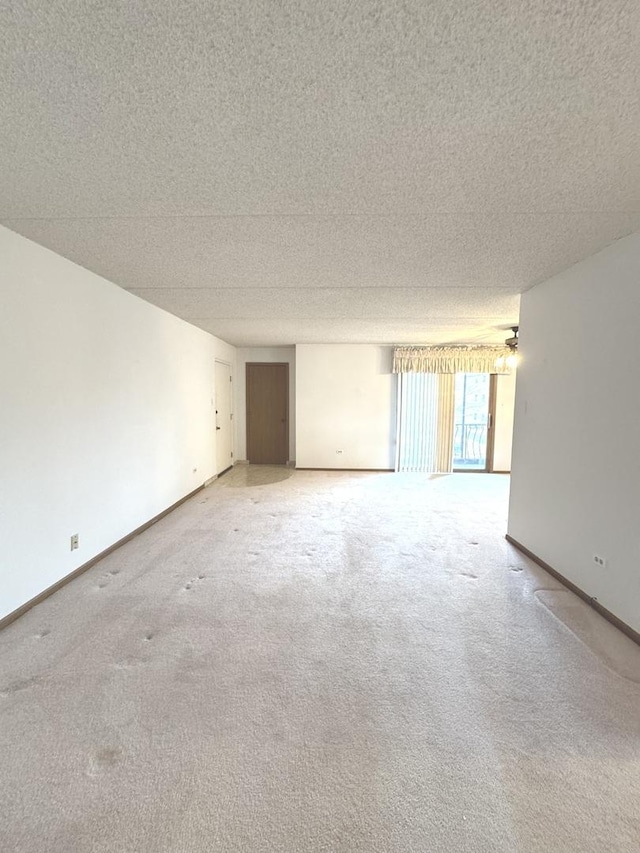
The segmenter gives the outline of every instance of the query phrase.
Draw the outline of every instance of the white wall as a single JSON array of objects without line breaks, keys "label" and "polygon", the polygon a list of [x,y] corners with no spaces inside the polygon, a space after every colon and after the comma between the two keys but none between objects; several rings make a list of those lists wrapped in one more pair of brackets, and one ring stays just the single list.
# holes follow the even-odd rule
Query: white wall
[{"label": "white wall", "polygon": [[297,430],[296,467],[320,468],[393,469],[395,460],[396,402],[396,377],[391,373],[393,348],[373,345],[297,345],[296,350],[296,408]]},{"label": "white wall", "polygon": [[[640,383],[640,358],[638,354],[638,329],[640,318],[640,234],[631,235],[522,295],[520,325],[521,363],[518,370],[509,527],[509,534],[636,630],[640,630]],[[592,559],[596,553],[609,560],[606,568],[598,567]]]},{"label": "white wall", "polygon": [[296,349],[293,345],[285,347],[269,347],[237,348],[237,365],[236,378],[234,382],[234,396],[235,406],[234,415],[236,448],[235,459],[245,461],[247,457],[246,446],[246,362],[289,363],[289,461],[294,462],[296,458]]},{"label": "white wall", "polygon": [[209,336],[212,342],[214,359],[220,361],[230,364],[232,368],[232,373],[234,373],[236,368],[236,353],[237,351],[235,347],[218,338],[211,336]]},{"label": "white wall", "polygon": [[[6,615],[187,494],[215,473],[214,362],[216,355],[233,359],[233,349],[207,334],[5,228],[0,228],[0,617]],[[70,552],[70,535],[79,533],[80,549]]]},{"label": "white wall", "polygon": [[497,374],[496,379],[496,391],[493,470],[497,472],[508,472],[511,468],[512,446],[516,382],[516,370],[509,374]]}]

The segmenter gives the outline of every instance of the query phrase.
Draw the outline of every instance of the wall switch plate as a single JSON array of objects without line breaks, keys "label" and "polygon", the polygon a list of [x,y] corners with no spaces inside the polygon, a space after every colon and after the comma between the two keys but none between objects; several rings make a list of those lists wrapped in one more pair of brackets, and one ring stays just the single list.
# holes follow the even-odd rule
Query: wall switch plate
[{"label": "wall switch plate", "polygon": [[73,536],[72,534],[70,541],[71,551],[75,550],[79,548],[79,534],[74,534]]}]

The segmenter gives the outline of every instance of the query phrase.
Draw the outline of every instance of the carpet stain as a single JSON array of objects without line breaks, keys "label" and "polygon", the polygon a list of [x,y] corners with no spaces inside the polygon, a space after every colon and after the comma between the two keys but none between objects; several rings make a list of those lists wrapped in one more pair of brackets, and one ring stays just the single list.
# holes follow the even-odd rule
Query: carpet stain
[{"label": "carpet stain", "polygon": [[119,747],[108,746],[101,749],[91,757],[88,774],[92,776],[111,770],[119,764],[122,758],[123,750]]},{"label": "carpet stain", "polygon": [[50,634],[51,633],[50,629],[44,629],[37,634],[36,633],[36,638],[40,639],[44,638]]},{"label": "carpet stain", "polygon": [[189,590],[193,589],[198,583],[206,578],[206,576],[204,573],[200,573],[197,577],[193,578],[185,584],[184,589]]},{"label": "carpet stain", "polygon": [[471,572],[461,571],[459,574],[462,576],[467,577],[473,579],[478,579],[477,575]]},{"label": "carpet stain", "polygon": [[26,678],[17,680],[12,682],[4,687],[0,688],[0,696],[7,697],[28,689],[39,684],[41,680],[38,676],[33,676]]}]

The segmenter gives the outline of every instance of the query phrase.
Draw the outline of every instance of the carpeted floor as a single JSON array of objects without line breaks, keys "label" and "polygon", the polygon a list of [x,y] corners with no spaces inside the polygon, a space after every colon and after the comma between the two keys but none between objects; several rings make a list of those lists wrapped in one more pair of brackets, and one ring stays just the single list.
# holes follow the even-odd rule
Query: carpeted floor
[{"label": "carpeted floor", "polygon": [[30,853],[209,851],[308,853],[614,853],[640,850],[640,649],[504,541],[508,477],[468,475],[440,476],[308,472],[240,466],[0,633],[0,850]]}]

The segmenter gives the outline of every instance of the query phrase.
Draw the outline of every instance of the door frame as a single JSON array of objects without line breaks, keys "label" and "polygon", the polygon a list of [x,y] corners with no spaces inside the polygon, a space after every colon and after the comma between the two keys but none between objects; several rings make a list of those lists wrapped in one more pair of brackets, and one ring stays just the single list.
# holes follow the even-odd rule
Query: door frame
[{"label": "door frame", "polygon": [[497,374],[491,372],[490,377],[488,413],[487,434],[487,449],[485,473],[493,473],[494,463],[495,430],[496,412],[497,388]]},{"label": "door frame", "polygon": [[[234,413],[233,372],[233,364],[223,359],[215,358],[214,361],[214,427],[216,434],[215,453],[216,457],[215,460],[216,476],[219,476],[232,468],[234,463]],[[218,426],[218,387],[216,371],[218,363],[229,368],[229,411],[230,415],[228,427],[229,431],[230,447],[230,464],[222,470],[218,471],[218,451],[217,432],[222,428]]]}]

